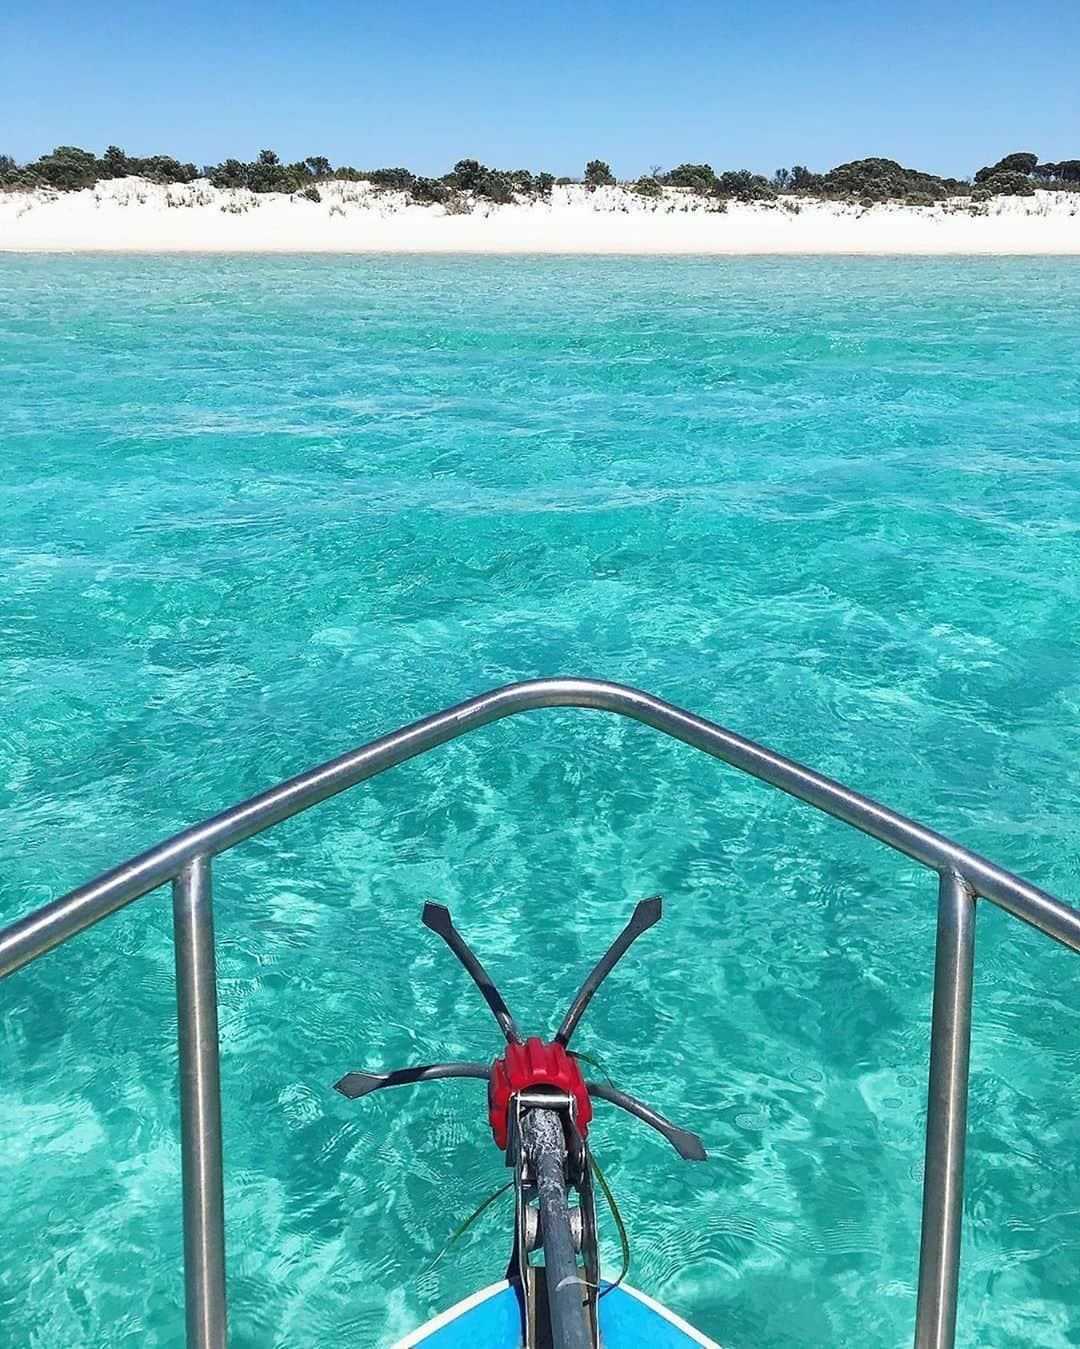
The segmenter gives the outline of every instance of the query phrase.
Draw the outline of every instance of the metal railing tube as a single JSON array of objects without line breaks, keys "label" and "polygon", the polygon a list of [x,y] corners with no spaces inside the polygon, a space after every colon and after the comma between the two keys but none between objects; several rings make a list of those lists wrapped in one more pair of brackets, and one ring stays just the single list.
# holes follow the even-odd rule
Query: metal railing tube
[{"label": "metal railing tube", "polygon": [[203,855],[191,861],[173,883],[174,928],[177,987],[180,1076],[185,1295],[188,1349],[223,1349],[227,1342],[222,1144],[217,1001],[210,860]]},{"label": "metal railing tube", "polygon": [[135,899],[174,878],[195,856],[216,854],[356,784],[479,727],[520,712],[549,707],[591,708],[629,717],[707,753],[851,825],[917,861],[939,870],[959,870],[976,892],[1073,949],[1080,952],[1080,913],[1051,895],[937,833],[851,789],[769,749],[651,695],[623,685],[589,679],[557,678],[522,682],[491,691],[416,722],[287,781],[178,834],[0,931],[0,978],[8,974]]},{"label": "metal railing tube", "polygon": [[916,1349],[951,1349],[954,1344],[958,1290],[970,1049],[976,901],[964,878],[952,870],[941,875],[934,980],[921,1242],[915,1340]]}]

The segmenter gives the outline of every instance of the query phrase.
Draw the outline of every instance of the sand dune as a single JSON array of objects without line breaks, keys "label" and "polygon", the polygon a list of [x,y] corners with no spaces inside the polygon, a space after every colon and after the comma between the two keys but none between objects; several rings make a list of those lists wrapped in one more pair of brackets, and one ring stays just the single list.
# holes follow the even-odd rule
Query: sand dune
[{"label": "sand dune", "polygon": [[1001,198],[975,205],[961,199],[930,207],[879,205],[870,207],[787,197],[778,203],[729,203],[726,209],[672,188],[657,202],[623,188],[556,187],[550,200],[499,206],[480,201],[463,210],[411,204],[402,194],[376,191],[365,183],[332,182],[320,185],[322,201],[212,187],[207,181],[166,187],[131,178],[107,181],[77,193],[0,193],[0,250],[44,252],[410,252],[672,254],[1080,254],[1080,193],[1038,192],[1030,198]]}]

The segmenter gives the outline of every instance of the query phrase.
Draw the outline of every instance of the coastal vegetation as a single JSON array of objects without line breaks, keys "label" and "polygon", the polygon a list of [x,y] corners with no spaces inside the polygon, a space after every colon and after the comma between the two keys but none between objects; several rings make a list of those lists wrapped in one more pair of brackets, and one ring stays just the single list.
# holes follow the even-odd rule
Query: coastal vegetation
[{"label": "coastal vegetation", "polygon": [[[201,168],[168,155],[132,156],[113,144],[100,156],[76,146],[60,146],[36,160],[19,164],[11,156],[0,155],[0,188],[11,190],[51,189],[62,192],[93,188],[99,181],[135,177],[161,184],[188,184],[203,178],[215,187],[241,189],[254,193],[295,194],[312,201],[320,201],[319,184],[335,180],[365,182],[378,191],[403,193],[417,203],[446,205],[477,200],[498,204],[549,197],[555,185],[583,182],[590,191],[618,185],[610,165],[599,158],[587,162],[582,179],[556,178],[552,173],[490,168],[475,159],[461,159],[441,178],[421,176],[404,167],[361,169],[348,165],[334,166],[327,157],[317,155],[285,164],[273,150],[264,149],[250,163],[232,157]],[[959,196],[981,202],[995,196],[1031,196],[1037,188],[1080,191],[1080,159],[1044,163],[1032,152],[1015,152],[977,170],[971,180],[942,177],[878,157],[850,161],[819,174],[802,165],[779,169],[770,177],[744,169],[715,171],[710,164],[683,163],[666,171],[656,167],[626,186],[645,198],[662,198],[666,188],[714,200],[718,206],[729,201],[770,201],[793,196],[871,204],[894,201],[923,206]]]}]

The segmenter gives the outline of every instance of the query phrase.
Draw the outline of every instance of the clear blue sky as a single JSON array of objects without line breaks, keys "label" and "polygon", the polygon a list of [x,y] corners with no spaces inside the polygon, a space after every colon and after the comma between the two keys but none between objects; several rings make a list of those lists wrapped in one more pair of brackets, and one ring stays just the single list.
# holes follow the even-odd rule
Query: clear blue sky
[{"label": "clear blue sky", "polygon": [[361,167],[402,164],[424,173],[441,173],[466,154],[498,166],[579,174],[586,158],[604,157],[622,178],[685,160],[769,172],[797,161],[822,170],[850,158],[877,153],[944,174],[964,175],[1007,152],[1032,149],[1045,159],[1080,158],[1080,0],[710,0],[475,2],[412,0],[238,3],[65,0],[8,0],[0,5],[0,151],[25,160],[64,142],[98,150],[113,142],[134,154],[165,152],[200,164],[273,147],[287,160],[317,153]]}]

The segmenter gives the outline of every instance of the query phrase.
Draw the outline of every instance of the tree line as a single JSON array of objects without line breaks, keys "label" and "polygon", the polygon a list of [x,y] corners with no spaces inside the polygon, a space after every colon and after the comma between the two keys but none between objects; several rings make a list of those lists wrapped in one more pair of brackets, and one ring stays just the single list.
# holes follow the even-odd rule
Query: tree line
[{"label": "tree line", "polygon": [[[61,146],[35,160],[20,165],[10,156],[0,155],[0,186],[10,189],[45,187],[68,192],[92,187],[101,181],[135,176],[162,184],[187,184],[203,177],[216,187],[301,195],[319,201],[318,184],[333,180],[368,181],[377,189],[400,191],[420,203],[445,203],[464,193],[496,203],[549,196],[554,185],[580,182],[590,189],[616,185],[616,178],[606,161],[590,160],[581,179],[557,178],[552,173],[490,168],[473,159],[462,159],[440,178],[422,177],[403,167],[367,169],[333,165],[324,155],[284,164],[273,150],[262,150],[251,163],[232,158],[200,168],[167,155],[135,157],[112,145],[100,156],[79,147]],[[961,195],[980,201],[998,195],[1031,195],[1037,187],[1080,190],[1080,160],[1041,162],[1034,153],[1017,152],[979,169],[971,180],[943,177],[909,168],[887,158],[868,158],[847,162],[821,174],[800,165],[779,169],[770,178],[745,169],[717,172],[708,164],[681,164],[667,171],[657,168],[625,186],[645,197],[661,197],[667,187],[721,200],[768,201],[785,194],[870,203],[894,200],[923,205]]]}]

